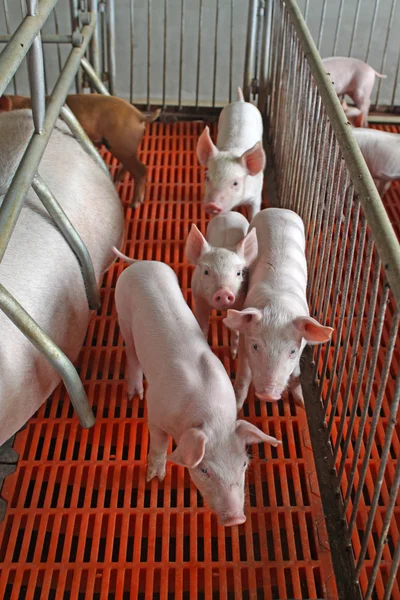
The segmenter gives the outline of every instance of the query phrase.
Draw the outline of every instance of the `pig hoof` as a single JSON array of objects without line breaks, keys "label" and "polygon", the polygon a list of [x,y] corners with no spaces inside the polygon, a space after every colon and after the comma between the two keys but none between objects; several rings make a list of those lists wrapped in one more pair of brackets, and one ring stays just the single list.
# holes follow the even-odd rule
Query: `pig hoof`
[{"label": "pig hoof", "polygon": [[163,464],[156,463],[152,463],[152,462],[148,464],[146,476],[146,480],[147,482],[154,478],[156,475],[161,482],[165,477],[166,471],[165,461]]},{"label": "pig hoof", "polygon": [[128,399],[131,401],[136,394],[140,400],[143,400],[144,392],[143,388],[134,388],[132,391],[128,390],[127,393]]},{"label": "pig hoof", "polygon": [[232,359],[236,359],[237,355],[237,349],[231,348],[231,353]]}]

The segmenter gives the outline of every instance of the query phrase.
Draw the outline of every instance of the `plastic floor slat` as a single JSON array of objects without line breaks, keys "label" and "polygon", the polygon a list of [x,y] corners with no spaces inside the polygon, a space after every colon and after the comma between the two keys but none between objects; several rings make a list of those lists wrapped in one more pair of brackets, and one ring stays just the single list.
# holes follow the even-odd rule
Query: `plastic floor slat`
[{"label": "plastic floor slat", "polygon": [[[102,309],[91,321],[77,365],[96,416],[96,424],[90,431],[81,429],[62,385],[16,437],[14,447],[20,457],[16,471],[5,479],[2,495],[8,506],[4,520],[0,525],[0,598],[15,600],[45,598],[77,600],[108,599],[255,599],[275,600],[338,598],[305,413],[286,398],[275,405],[256,402],[251,391],[243,416],[284,442],[279,449],[261,445],[252,447],[253,460],[246,479],[246,523],[239,527],[222,529],[201,499],[186,470],[169,464],[164,482],[145,481],[148,434],[145,402],[127,399],[124,379],[125,351],[117,323],[114,301],[115,284],[125,265],[117,261],[106,274],[101,288]],[[195,155],[195,143],[205,124],[196,122],[170,124],[152,123],[142,142],[142,158],[149,168],[149,183],[146,202],[135,212],[129,206],[134,186],[128,174],[118,188],[126,213],[126,244],[122,251],[139,259],[163,260],[172,266],[178,275],[185,298],[191,305],[190,281],[193,269],[184,259],[184,243],[192,222],[196,222],[204,234],[208,220],[202,208],[202,174]],[[213,314],[208,341],[233,378],[236,366],[229,353],[228,334],[219,315]],[[399,234],[399,184],[394,184],[384,201]],[[386,398],[370,469],[376,469],[389,407]],[[118,163],[105,151],[104,155],[114,173]],[[378,578],[376,598],[382,598],[382,580]],[[386,484],[382,488],[383,503],[389,492]],[[382,522],[385,508],[381,505],[377,517]],[[399,534],[394,525],[391,530],[393,540]],[[333,437],[339,423],[334,421]],[[383,559],[391,561],[387,550]]]}]

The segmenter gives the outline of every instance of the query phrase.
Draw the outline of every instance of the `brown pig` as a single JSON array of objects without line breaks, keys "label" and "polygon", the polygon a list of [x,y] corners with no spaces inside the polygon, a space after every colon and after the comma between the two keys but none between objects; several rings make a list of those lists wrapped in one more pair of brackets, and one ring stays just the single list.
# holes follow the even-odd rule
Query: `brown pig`
[{"label": "brown pig", "polygon": [[[67,96],[66,102],[93,143],[97,145],[104,144],[121,163],[126,170],[131,174],[135,182],[134,193],[132,207],[135,208],[144,201],[147,170],[146,166],[138,159],[137,152],[145,130],[145,125],[157,119],[161,111],[159,109],[148,115],[143,114],[127,101],[117,97],[98,94],[78,94]],[[0,110],[9,111],[17,109],[31,108],[31,98],[20,96],[3,95],[0,99]]]}]

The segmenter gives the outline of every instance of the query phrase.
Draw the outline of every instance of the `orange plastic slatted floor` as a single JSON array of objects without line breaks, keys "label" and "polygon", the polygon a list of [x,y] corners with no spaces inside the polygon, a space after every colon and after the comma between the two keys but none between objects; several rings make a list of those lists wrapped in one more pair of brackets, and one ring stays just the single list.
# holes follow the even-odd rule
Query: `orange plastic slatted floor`
[{"label": "orange plastic slatted floor", "polygon": [[[273,406],[254,401],[252,394],[243,415],[284,442],[278,450],[262,445],[252,447],[254,457],[246,479],[247,522],[239,527],[223,529],[206,508],[184,469],[169,464],[165,481],[144,482],[148,439],[145,402],[127,400],[124,378],[125,353],[114,306],[114,287],[124,265],[116,262],[106,274],[101,290],[102,308],[92,319],[78,363],[79,371],[97,418],[94,428],[82,430],[61,385],[16,438],[14,447],[21,457],[16,471],[6,479],[2,493],[9,506],[0,528],[0,599],[147,599],[295,599],[337,598],[335,583],[305,413],[287,401]],[[204,124],[183,122],[176,124],[152,124],[142,143],[142,159],[149,167],[148,199],[137,212],[128,207],[132,196],[132,182],[128,175],[118,189],[126,210],[126,253],[137,258],[166,261],[176,270],[186,299],[191,303],[190,280],[192,269],[184,260],[183,247],[191,222],[196,222],[205,233],[206,219],[201,206],[202,178],[194,147]],[[219,317],[213,316],[209,339],[230,374],[236,369],[229,355],[228,335]],[[116,163],[107,152],[106,157],[115,172]]]}]

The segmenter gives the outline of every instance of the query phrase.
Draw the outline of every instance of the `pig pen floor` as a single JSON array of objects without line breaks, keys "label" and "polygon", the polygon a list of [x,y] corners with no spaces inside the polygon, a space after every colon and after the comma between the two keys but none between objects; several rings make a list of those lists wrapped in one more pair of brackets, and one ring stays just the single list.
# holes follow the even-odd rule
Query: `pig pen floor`
[{"label": "pig pen floor", "polygon": [[[148,437],[145,402],[127,400],[124,378],[125,352],[118,328],[114,304],[114,286],[125,265],[117,262],[108,270],[101,289],[102,309],[93,317],[77,365],[96,416],[96,425],[88,431],[81,428],[62,385],[18,434],[13,445],[20,458],[15,472],[6,478],[1,494],[8,505],[0,530],[0,599],[37,599],[147,599],[307,599],[338,598],[305,413],[287,400],[271,406],[255,401],[252,391],[244,408],[244,417],[284,442],[278,450],[262,445],[252,447],[253,459],[246,478],[247,520],[243,526],[223,529],[206,508],[184,469],[169,464],[165,481],[145,483]],[[142,159],[149,166],[149,182],[147,202],[134,213],[129,206],[133,188],[128,175],[118,188],[126,213],[126,253],[139,259],[153,259],[167,262],[176,270],[186,299],[191,303],[190,280],[192,270],[183,256],[184,242],[192,222],[196,222],[204,233],[207,220],[201,207],[202,179],[195,153],[195,144],[204,124],[183,122],[176,124],[152,123],[142,143]],[[209,340],[232,377],[236,367],[229,354],[228,335],[219,316],[213,315]],[[106,151],[105,156],[114,173],[118,164]]]}]

